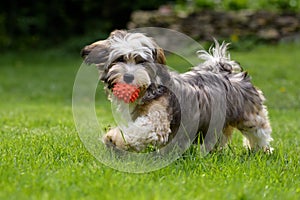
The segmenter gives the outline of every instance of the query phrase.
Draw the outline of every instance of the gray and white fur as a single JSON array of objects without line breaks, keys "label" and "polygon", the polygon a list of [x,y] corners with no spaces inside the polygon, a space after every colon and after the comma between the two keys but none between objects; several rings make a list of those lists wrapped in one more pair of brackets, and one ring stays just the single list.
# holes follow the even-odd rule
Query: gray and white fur
[{"label": "gray and white fur", "polygon": [[[240,66],[237,62],[231,60],[227,50],[228,44],[223,43],[220,45],[216,40],[214,46],[207,51],[201,50],[197,52],[199,57],[203,62],[186,73],[180,74],[170,70],[166,65],[166,60],[163,50],[157,45],[153,39],[141,33],[132,33],[122,30],[116,30],[105,40],[96,42],[83,48],[81,53],[86,63],[96,65],[99,69],[101,81],[105,82],[105,87],[109,94],[116,83],[125,83],[135,85],[141,90],[138,100],[130,106],[131,120],[125,130],[118,127],[110,129],[103,137],[103,143],[124,150],[142,151],[150,145],[160,148],[168,144],[176,135],[179,128],[183,123],[190,138],[195,139],[200,135],[204,139],[211,123],[213,107],[221,101],[222,105],[226,105],[224,112],[224,122],[222,122],[222,134],[218,143],[219,148],[225,146],[230,139],[234,128],[240,130],[244,137],[244,145],[253,151],[261,149],[267,152],[273,151],[269,143],[273,140],[271,134],[271,128],[266,107],[264,103],[265,99],[261,91],[252,85],[249,75]],[[125,106],[120,101],[120,107]],[[185,137],[179,137],[182,141]]]}]

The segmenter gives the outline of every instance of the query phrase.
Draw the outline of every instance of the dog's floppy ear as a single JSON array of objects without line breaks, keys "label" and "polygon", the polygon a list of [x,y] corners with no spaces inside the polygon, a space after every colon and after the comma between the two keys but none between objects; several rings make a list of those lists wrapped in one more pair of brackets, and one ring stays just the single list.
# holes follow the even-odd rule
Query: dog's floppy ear
[{"label": "dog's floppy ear", "polygon": [[99,68],[102,68],[105,64],[108,59],[109,53],[109,42],[106,40],[101,40],[86,46],[81,50],[81,57],[85,58],[84,59],[84,62],[88,64],[97,64],[95,65]]},{"label": "dog's floppy ear", "polygon": [[156,56],[155,60],[157,63],[165,65],[166,64],[166,60],[164,52],[165,51],[161,48],[156,48]]},{"label": "dog's floppy ear", "polygon": [[111,32],[109,37],[105,40],[101,40],[93,43],[84,47],[81,51],[81,55],[84,59],[85,63],[90,64],[96,64],[97,67],[101,70],[104,66],[108,59],[110,51],[110,40],[113,40],[115,37],[120,38],[124,37],[127,33],[127,31],[123,30],[116,30],[112,32]]}]

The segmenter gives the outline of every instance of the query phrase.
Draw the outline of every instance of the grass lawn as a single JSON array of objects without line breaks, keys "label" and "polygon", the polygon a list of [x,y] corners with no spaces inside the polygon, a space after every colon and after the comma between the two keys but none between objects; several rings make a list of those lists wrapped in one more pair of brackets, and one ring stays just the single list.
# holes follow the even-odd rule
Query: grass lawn
[{"label": "grass lawn", "polygon": [[[267,98],[274,139],[272,143],[275,151],[272,155],[250,153],[243,149],[241,134],[235,133],[230,148],[202,158],[194,154],[192,150],[188,151],[179,159],[167,167],[154,172],[142,174],[132,174],[120,172],[105,166],[95,159],[85,148],[76,132],[72,114],[72,88],[76,73],[82,61],[78,55],[66,55],[57,51],[17,53],[5,53],[0,55],[0,199],[189,199],[300,199],[300,74],[300,46],[292,44],[283,44],[275,46],[260,46],[246,52],[231,51],[232,58],[238,60],[247,71],[252,75],[254,84],[263,90]],[[105,100],[101,90],[98,91],[97,113],[111,113],[109,105]],[[180,62],[174,59],[168,63],[174,63],[173,67],[180,66]],[[105,115],[100,117],[109,120]]]}]

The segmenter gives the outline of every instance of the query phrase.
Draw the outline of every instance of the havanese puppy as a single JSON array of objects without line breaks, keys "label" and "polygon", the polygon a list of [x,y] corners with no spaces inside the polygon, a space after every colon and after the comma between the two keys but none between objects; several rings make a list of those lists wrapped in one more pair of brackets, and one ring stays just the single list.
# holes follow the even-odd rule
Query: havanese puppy
[{"label": "havanese puppy", "polygon": [[[265,99],[261,91],[252,85],[248,72],[243,71],[239,64],[231,59],[227,51],[228,44],[222,43],[221,45],[216,41],[209,51],[201,50],[197,52],[199,58],[204,61],[190,70],[190,71],[180,74],[169,69],[166,65],[166,59],[163,49],[159,47],[153,39],[141,33],[133,33],[122,30],[116,30],[106,39],[91,44],[83,48],[81,53],[86,64],[94,64],[98,67],[100,74],[100,80],[104,82],[109,98],[121,106],[117,109],[121,112],[123,108],[127,106],[129,110],[130,120],[126,126],[113,128],[108,131],[103,137],[103,142],[108,146],[112,146],[118,149],[142,152],[150,146],[159,149],[172,142],[181,145],[189,144],[184,140],[205,141],[209,129],[220,132],[214,143],[218,147],[224,147],[230,139],[234,128],[238,129],[244,136],[244,145],[251,150],[262,150],[268,152],[272,151],[270,144],[272,140],[271,133],[271,128],[266,107],[264,103]],[[212,123],[213,116],[217,116],[216,120]],[[219,125],[219,129],[213,127]]]}]

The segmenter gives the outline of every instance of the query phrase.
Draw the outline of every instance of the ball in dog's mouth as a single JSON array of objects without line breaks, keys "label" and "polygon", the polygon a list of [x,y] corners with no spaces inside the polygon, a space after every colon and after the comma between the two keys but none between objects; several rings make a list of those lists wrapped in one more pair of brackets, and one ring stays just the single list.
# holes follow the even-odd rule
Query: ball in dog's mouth
[{"label": "ball in dog's mouth", "polygon": [[113,93],[118,99],[122,100],[126,103],[132,103],[139,97],[140,89],[137,87],[136,86],[124,83],[116,83],[115,85],[114,83],[113,90],[112,88]]}]

